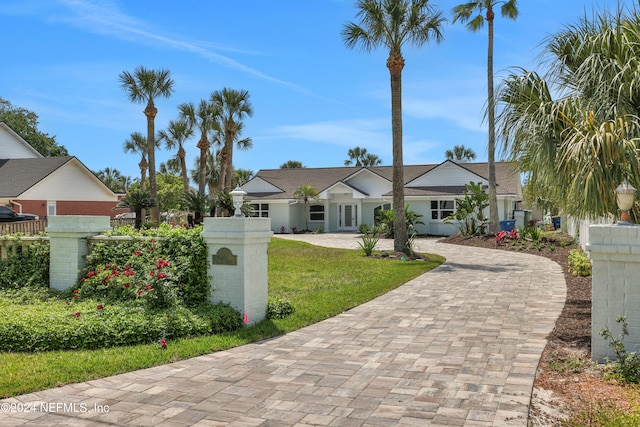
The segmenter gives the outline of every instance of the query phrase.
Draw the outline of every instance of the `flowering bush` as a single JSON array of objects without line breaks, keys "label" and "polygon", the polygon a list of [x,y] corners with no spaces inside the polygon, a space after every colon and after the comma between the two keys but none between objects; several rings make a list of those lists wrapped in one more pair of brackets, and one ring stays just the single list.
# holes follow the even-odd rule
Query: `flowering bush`
[{"label": "flowering bush", "polygon": [[[77,286],[79,297],[102,298],[111,302],[141,299],[152,307],[159,308],[168,307],[178,304],[194,306],[208,300],[210,289],[209,279],[207,275],[208,266],[206,245],[200,234],[201,228],[189,229],[165,225],[155,230],[137,231],[129,227],[122,227],[111,234],[131,236],[132,240],[120,240],[92,245],[82,277]],[[154,238],[146,235],[155,232]]]},{"label": "flowering bush", "polygon": [[496,243],[498,243],[502,241],[507,238],[512,239],[518,239],[518,231],[514,229],[508,232],[506,231],[500,231],[496,236]]}]

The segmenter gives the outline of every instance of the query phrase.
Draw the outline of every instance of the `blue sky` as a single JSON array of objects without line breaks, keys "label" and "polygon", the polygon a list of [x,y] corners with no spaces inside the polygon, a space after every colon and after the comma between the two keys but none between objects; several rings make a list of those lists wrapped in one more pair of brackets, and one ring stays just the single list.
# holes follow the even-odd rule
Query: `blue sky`
[{"label": "blue sky", "polygon": [[[208,99],[212,91],[224,88],[245,89],[250,93],[255,116],[246,120],[244,136],[253,138],[253,149],[233,152],[235,167],[253,170],[276,168],[287,160],[298,160],[308,167],[343,166],[349,148],[359,146],[380,157],[385,165],[391,165],[390,77],[385,64],[388,52],[381,48],[371,53],[346,49],[340,35],[345,22],[357,22],[355,0],[12,0],[2,0],[0,33],[3,43],[0,73],[0,97],[38,114],[41,131],[53,136],[94,172],[109,166],[135,178],[139,175],[137,156],[123,153],[122,145],[133,131],[146,133],[145,105],[131,103],[120,87],[117,75],[141,65],[151,69],[169,68],[176,83],[172,98],[157,100],[156,131],[176,117],[178,104]],[[444,151],[460,143],[476,151],[479,161],[486,161],[486,127],[482,120],[486,97],[486,29],[474,34],[459,23],[451,24],[451,9],[464,0],[443,0],[431,2],[450,19],[443,27],[444,41],[417,48],[407,47],[403,52],[406,63],[403,75],[404,164],[438,163],[444,160]],[[513,67],[536,68],[544,39],[590,11],[618,5],[615,0],[520,0],[518,21],[496,18],[495,57],[496,85]],[[189,167],[198,153],[195,138],[186,144]],[[155,154],[159,163],[175,154],[162,149]]]}]

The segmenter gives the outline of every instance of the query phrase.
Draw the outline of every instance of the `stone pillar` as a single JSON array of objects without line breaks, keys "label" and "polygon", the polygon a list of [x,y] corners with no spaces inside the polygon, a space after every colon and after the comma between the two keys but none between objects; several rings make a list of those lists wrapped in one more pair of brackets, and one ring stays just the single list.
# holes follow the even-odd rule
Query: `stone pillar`
[{"label": "stone pillar", "polygon": [[207,245],[210,264],[208,272],[212,279],[210,300],[214,303],[222,302],[229,304],[241,313],[247,325],[252,325],[265,319],[268,299],[268,260],[267,249],[272,235],[270,218],[218,218],[206,217],[204,221],[203,237]]},{"label": "stone pillar", "polygon": [[59,290],[64,290],[74,285],[78,279],[80,270],[85,266],[88,250],[86,238],[111,229],[109,216],[50,216],[48,220],[48,225],[45,230],[49,237],[50,245],[50,287]]},{"label": "stone pillar", "polygon": [[620,324],[615,321],[618,316],[625,315],[630,334],[624,338],[625,349],[630,352],[640,352],[640,226],[628,225],[590,225],[589,230],[589,241],[586,247],[592,261],[592,349],[592,359],[601,363],[607,358],[614,359],[615,355],[608,342],[604,340],[600,334],[601,329],[609,328],[614,337],[619,337],[622,329]]}]

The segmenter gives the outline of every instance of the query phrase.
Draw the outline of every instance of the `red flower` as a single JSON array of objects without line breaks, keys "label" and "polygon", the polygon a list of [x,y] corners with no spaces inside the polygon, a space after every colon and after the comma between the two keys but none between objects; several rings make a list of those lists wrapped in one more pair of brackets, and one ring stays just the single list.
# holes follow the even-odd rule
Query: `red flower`
[{"label": "red flower", "polygon": [[129,288],[130,286],[130,284],[129,283],[125,283],[123,286],[125,287],[123,288]]},{"label": "red flower", "polygon": [[77,299],[80,297],[76,294],[75,296],[74,294],[74,298]]},{"label": "red flower", "polygon": [[73,292],[76,294],[79,292],[78,288],[77,290],[76,288]]},{"label": "red flower", "polygon": [[101,305],[97,305],[97,309],[100,310],[104,309],[103,308],[103,306]]},{"label": "red flower", "polygon": [[159,273],[157,276],[158,279],[163,279],[167,277],[168,276],[164,273]]},{"label": "red flower", "polygon": [[151,286],[150,285],[146,285],[145,288],[145,290],[151,290]]},{"label": "red flower", "polygon": [[73,315],[74,318],[78,318],[79,317],[81,313],[78,311],[79,312],[75,312]]},{"label": "red flower", "polygon": [[138,294],[139,296],[143,294],[143,291],[141,290],[137,292],[137,296]]},{"label": "red flower", "polygon": [[153,271],[152,272],[151,270],[150,275],[152,278],[155,274],[155,272]]},{"label": "red flower", "polygon": [[134,251],[134,252],[133,254],[137,256],[141,256],[142,254],[142,252],[140,251]]},{"label": "red flower", "polygon": [[66,305],[70,305],[70,301],[66,301]]},{"label": "red flower", "polygon": [[159,342],[160,346],[164,349],[166,349],[167,345],[167,344],[166,340],[162,339]]}]

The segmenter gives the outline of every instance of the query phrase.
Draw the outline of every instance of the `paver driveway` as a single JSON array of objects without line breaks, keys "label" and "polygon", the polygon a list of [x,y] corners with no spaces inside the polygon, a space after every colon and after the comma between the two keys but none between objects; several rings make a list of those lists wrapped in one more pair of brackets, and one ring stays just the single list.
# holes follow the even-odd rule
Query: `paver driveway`
[{"label": "paver driveway", "polygon": [[[0,401],[0,425],[75,426],[281,426],[329,425],[334,426],[525,426],[535,373],[544,346],[565,301],[565,282],[560,266],[545,258],[511,252],[441,244],[432,239],[418,240],[418,250],[445,255],[448,262],[387,294],[333,318],[274,339],[163,366],[7,399]],[[358,237],[348,234],[275,236],[308,240],[320,245],[357,248]],[[381,248],[391,248],[391,241],[380,241]]]}]

